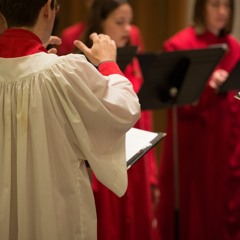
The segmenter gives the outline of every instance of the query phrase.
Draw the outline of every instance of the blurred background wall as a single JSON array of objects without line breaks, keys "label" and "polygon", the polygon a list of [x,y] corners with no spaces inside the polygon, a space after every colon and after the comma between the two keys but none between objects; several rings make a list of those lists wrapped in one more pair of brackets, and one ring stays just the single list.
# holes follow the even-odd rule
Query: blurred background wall
[{"label": "blurred background wall", "polygon": [[[134,23],[138,25],[141,30],[146,49],[148,51],[161,51],[161,48],[163,41],[187,25],[191,24],[191,17],[193,4],[194,0],[129,0],[129,1],[133,8],[134,14]],[[83,21],[86,16],[86,10],[83,3],[83,0],[59,0],[61,5],[61,9],[57,17],[57,22],[55,30],[55,34],[60,35],[61,31],[66,27],[79,21]],[[166,109],[160,109],[158,110],[154,110],[154,130],[164,131],[166,124]],[[240,40],[240,0],[235,0],[236,9],[235,16],[234,35]],[[159,154],[161,150],[161,144],[157,152]]]},{"label": "blurred background wall", "polygon": [[[129,0],[129,1],[133,8],[134,14],[134,21],[141,29],[145,44],[147,50],[159,50],[163,41],[177,31],[186,25],[187,21],[188,12],[189,0]],[[59,0],[61,4],[61,9],[58,15],[58,23],[56,31],[59,33],[63,30],[62,29],[72,24],[82,20],[86,17],[86,10],[83,3],[83,0]]]}]

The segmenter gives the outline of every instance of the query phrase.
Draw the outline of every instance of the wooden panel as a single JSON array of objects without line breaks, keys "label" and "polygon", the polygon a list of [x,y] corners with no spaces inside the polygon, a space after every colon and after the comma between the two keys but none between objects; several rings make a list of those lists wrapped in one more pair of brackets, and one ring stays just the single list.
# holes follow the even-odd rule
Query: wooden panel
[{"label": "wooden panel", "polygon": [[[134,15],[134,22],[140,27],[147,50],[159,50],[163,41],[177,31],[186,25],[187,13],[187,4],[189,0],[128,0],[133,7]],[[61,9],[57,16],[58,22],[56,33],[59,34],[64,28],[85,18],[86,14],[86,10],[83,3],[83,0],[61,0]]]},{"label": "wooden panel", "polygon": [[86,10],[82,0],[78,1],[79,0],[60,0],[61,6],[59,13],[57,15],[57,21],[56,34],[58,34],[59,35],[63,29],[75,23],[84,19],[86,15]]},{"label": "wooden panel", "polygon": [[161,46],[166,34],[166,29],[165,25],[166,13],[165,8],[166,10],[166,5],[167,1],[165,0],[146,0],[138,1],[134,0],[132,4],[134,12],[134,18],[135,22],[140,28],[142,32],[145,44],[147,50],[160,50]]}]

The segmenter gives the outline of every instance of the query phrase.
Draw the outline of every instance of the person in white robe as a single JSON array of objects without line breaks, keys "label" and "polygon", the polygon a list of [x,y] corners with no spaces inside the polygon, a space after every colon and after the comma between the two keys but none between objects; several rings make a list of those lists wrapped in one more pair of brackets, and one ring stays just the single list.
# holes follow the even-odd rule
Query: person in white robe
[{"label": "person in white robe", "polygon": [[[98,179],[120,197],[125,193],[127,186],[127,175],[125,145],[125,137],[126,133],[140,117],[140,105],[137,97],[129,80],[123,76],[116,63],[116,47],[114,42],[106,35],[91,34],[93,45],[89,50],[80,40],[74,43],[85,55],[73,54],[59,57],[46,51],[42,44],[47,42],[50,36],[57,9],[55,0],[8,0],[3,3],[1,11],[6,19],[9,28],[0,37],[0,215],[0,240],[96,240],[96,217],[94,199],[86,167],[86,160]],[[21,22],[17,23],[21,18],[25,20],[34,13],[38,13],[36,19],[32,19],[23,26]]]}]

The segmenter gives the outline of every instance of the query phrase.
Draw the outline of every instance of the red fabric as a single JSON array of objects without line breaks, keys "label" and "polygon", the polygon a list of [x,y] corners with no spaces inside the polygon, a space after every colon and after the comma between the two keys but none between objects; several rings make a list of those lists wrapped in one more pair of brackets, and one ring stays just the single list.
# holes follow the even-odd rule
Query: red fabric
[{"label": "red fabric", "polygon": [[111,74],[117,74],[124,75],[120,69],[119,68],[119,67],[116,62],[109,61],[101,63],[98,67],[98,69],[102,74],[103,75],[107,76]]},{"label": "red fabric", "polygon": [[[45,48],[43,46],[40,39],[35,35],[31,32],[23,29],[7,29],[0,37],[0,57],[7,58],[11,58],[24,56],[34,54],[40,52],[47,52]],[[11,46],[11,48],[8,47]]]},{"label": "red fabric", "polygon": [[[152,227],[152,223],[153,215],[151,197],[151,185],[158,185],[158,177],[155,153],[154,151],[150,151],[147,155],[140,160],[128,170],[128,188],[126,194],[120,199],[105,187],[93,176],[92,183],[95,198],[98,221],[98,240],[149,240],[158,240],[158,235],[154,236],[155,233]],[[73,49],[72,43],[74,39],[79,39],[84,30],[81,23],[72,26],[63,31],[62,38],[62,48],[67,50],[67,46],[71,46],[65,54],[71,52]],[[135,91],[138,92],[143,81],[138,61],[135,58],[132,63],[127,67],[124,73],[127,78],[132,82]],[[135,127],[147,130],[152,130],[152,113],[149,111],[143,111],[141,118],[136,124]],[[139,46],[139,51],[142,51],[144,47],[141,38],[139,29],[135,26],[132,26],[130,35],[131,37],[131,44],[134,45]]]},{"label": "red fabric", "polygon": [[[36,35],[29,31],[22,29],[8,29],[1,35],[0,40],[0,57],[7,58],[21,57],[41,52],[48,52],[42,44],[41,41]],[[100,64],[98,68],[99,71],[104,75],[116,74],[120,74],[123,75],[123,74],[116,63],[114,62],[105,62],[101,64]],[[11,48],[8,48],[10,44]]]},{"label": "red fabric", "polygon": [[[240,147],[239,143],[240,123],[240,102],[233,97],[236,92],[231,92],[227,94],[217,94],[207,85],[197,106],[190,105],[178,108],[178,152],[180,201],[179,240],[215,240],[239,239],[240,227],[240,174],[239,170],[240,166]],[[174,218],[174,208],[175,200],[173,164],[173,144],[172,111],[168,110],[167,133],[163,146],[159,172],[161,197],[158,215],[159,219],[160,234],[162,240],[173,240],[175,227]],[[221,37],[217,37],[208,32],[198,37],[193,28],[189,27],[178,33],[164,43],[164,50],[168,51],[192,49],[205,48],[212,44],[225,43],[228,45],[229,49],[217,67],[230,71],[240,58],[240,47],[238,42],[231,36]]]},{"label": "red fabric", "polygon": [[[116,197],[114,194],[100,183],[93,176],[93,183],[92,181],[96,203],[98,222],[98,240],[118,240],[153,239],[153,230],[151,225],[153,217],[151,201],[151,195],[150,186],[157,182],[156,175],[156,160],[154,156],[154,152],[150,151],[146,156],[141,159],[128,170],[128,188],[126,194],[121,198]],[[142,129],[151,130],[151,112],[143,110],[141,118],[136,124],[135,127]],[[133,84],[136,80],[135,88],[138,89],[139,81],[133,74],[132,64],[126,70],[125,75],[130,79]]]},{"label": "red fabric", "polygon": [[144,51],[144,46],[143,41],[141,35],[141,33],[139,29],[136,25],[131,25],[130,37],[131,39],[131,44],[135,46],[138,46],[138,51],[140,52]]},{"label": "red fabric", "polygon": [[79,40],[80,36],[83,34],[85,27],[85,23],[81,22],[70,26],[63,30],[62,34],[61,35],[62,43],[59,47],[58,49],[58,53],[59,55],[63,55],[67,54],[72,53],[74,49],[74,45],[73,44],[74,40]]},{"label": "red fabric", "polygon": [[[151,151],[128,170],[128,188],[126,194],[121,198],[116,197],[116,196],[93,177],[93,186],[97,211],[98,223],[98,240],[137,240],[135,239],[143,240],[147,239],[149,240],[158,239],[158,236],[154,236],[154,230],[152,226],[153,215],[151,199],[151,184],[158,185],[156,160],[154,151]],[[124,73],[127,78],[132,82],[135,92],[138,92],[143,81],[139,65],[137,59],[134,59],[132,63],[127,67]],[[141,119],[136,123],[135,127],[147,130],[152,130],[152,113],[149,111],[142,111]]]}]

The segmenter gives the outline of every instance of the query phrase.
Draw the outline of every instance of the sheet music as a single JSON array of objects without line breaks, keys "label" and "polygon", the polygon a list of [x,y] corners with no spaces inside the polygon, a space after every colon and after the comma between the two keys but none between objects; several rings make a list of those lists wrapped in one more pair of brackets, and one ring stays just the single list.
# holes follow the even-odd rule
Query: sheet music
[{"label": "sheet music", "polygon": [[151,146],[151,141],[158,136],[158,133],[142,130],[136,128],[132,128],[127,132],[126,137],[126,154],[127,160],[131,159],[134,155],[140,151],[145,149],[150,146]]}]

